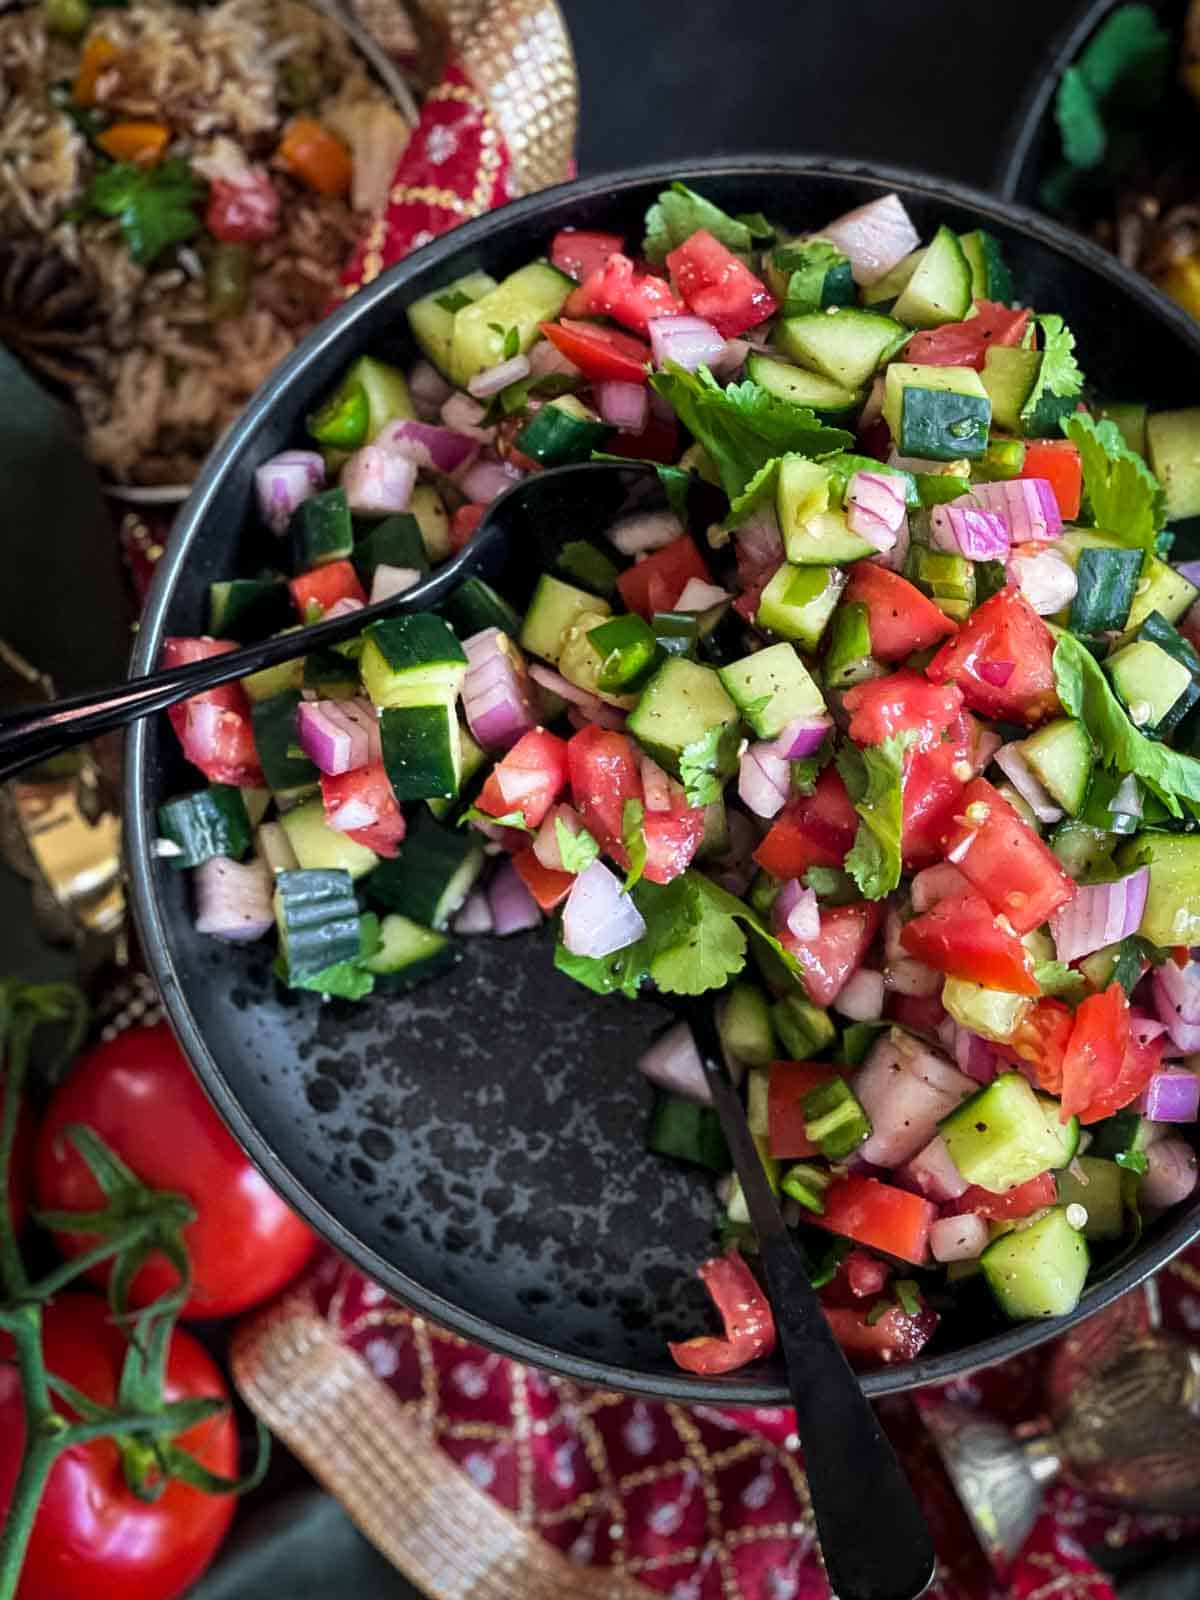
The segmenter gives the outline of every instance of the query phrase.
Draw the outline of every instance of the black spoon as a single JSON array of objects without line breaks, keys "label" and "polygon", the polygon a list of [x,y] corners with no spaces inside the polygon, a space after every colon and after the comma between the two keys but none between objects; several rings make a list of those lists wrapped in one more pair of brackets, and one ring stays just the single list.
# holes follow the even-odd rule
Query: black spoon
[{"label": "black spoon", "polygon": [[755,1146],[740,1097],[727,1072],[709,997],[681,999],[656,992],[653,998],[673,1011],[692,1031],[756,1235],[805,1458],[812,1505],[825,1568],[836,1600],[913,1600],[927,1589],[935,1574],[935,1552],[914,1491],[839,1345],[823,1312],[796,1241],[784,1221]]},{"label": "black spoon", "polygon": [[[471,544],[419,585],[401,594],[353,612],[200,661],[0,716],[0,781],[74,745],[168,707],[199,692],[353,638],[373,621],[407,612],[436,608],[469,576],[478,575],[503,588],[506,596],[519,602],[530,593],[539,573],[552,565],[566,541],[584,540],[605,546],[605,533],[619,517],[665,508],[666,494],[654,470],[641,464],[587,463],[546,471],[521,480],[491,504]],[[703,499],[708,487],[697,483],[697,492]]]}]

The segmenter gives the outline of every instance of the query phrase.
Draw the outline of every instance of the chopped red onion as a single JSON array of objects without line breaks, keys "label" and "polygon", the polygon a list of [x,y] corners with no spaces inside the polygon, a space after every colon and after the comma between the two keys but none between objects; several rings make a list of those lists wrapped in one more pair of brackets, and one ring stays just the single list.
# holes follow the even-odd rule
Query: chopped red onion
[{"label": "chopped red onion", "polygon": [[1003,560],[1009,555],[1010,539],[1007,524],[1002,516],[972,507],[970,495],[933,507],[929,516],[930,544],[934,549],[962,556],[972,561]]},{"label": "chopped red onion", "polygon": [[1200,559],[1172,564],[1176,572],[1194,586],[1200,587]]},{"label": "chopped red onion", "polygon": [[1167,1031],[1166,1026],[1162,1021],[1137,1007],[1130,1006],[1130,1032],[1138,1046],[1143,1046],[1164,1035]]},{"label": "chopped red onion", "polygon": [[526,355],[518,354],[476,374],[467,382],[467,390],[472,397],[480,400],[489,399],[511,384],[522,380],[531,373],[530,361]]},{"label": "chopped red onion", "polygon": [[785,551],[775,510],[768,508],[758,511],[738,528],[735,537],[738,582],[744,587],[751,587],[773,575],[784,559]]},{"label": "chopped red onion", "polygon": [[[1050,927],[1059,961],[1071,963],[1137,932],[1144,911],[1149,883],[1149,868],[1143,867],[1113,882],[1078,886],[1072,900],[1050,916]],[[1170,1028],[1170,1018],[1162,1016]]]},{"label": "chopped red onion", "polygon": [[702,365],[710,365],[722,355],[726,341],[712,324],[698,317],[687,315],[650,318],[648,326],[654,363],[661,368],[670,360],[688,371],[695,371]]},{"label": "chopped red onion", "polygon": [[364,608],[364,602],[354,597],[348,596],[343,596],[336,601],[322,613],[321,620],[329,620],[344,616],[351,615]]},{"label": "chopped red onion", "polygon": [[325,481],[325,465],[320,453],[303,450],[289,450],[272,457],[255,470],[255,484],[260,514],[264,523],[277,536],[284,534],[295,511],[302,502],[323,488]]},{"label": "chopped red onion", "polygon": [[729,837],[729,845],[726,853],[715,862],[712,874],[717,881],[730,892],[740,897],[748,887],[757,869],[752,857],[759,842],[759,834],[753,822],[740,809],[726,808],[726,820]]},{"label": "chopped red onion", "polygon": [[198,932],[234,942],[248,942],[259,938],[274,925],[273,905],[274,877],[266,863],[256,858],[243,864],[219,855],[199,864],[193,875],[196,903],[195,927]]},{"label": "chopped red onion", "polygon": [[487,752],[492,754],[506,751],[537,724],[528,675],[521,653],[504,632],[494,627],[479,632],[462,643],[469,662],[463,688],[463,710],[472,735]]},{"label": "chopped red onion", "polygon": [[798,879],[792,877],[782,885],[771,908],[772,920],[777,932],[789,934],[799,941],[816,939],[820,933],[820,915],[815,891],[802,886]]},{"label": "chopped red onion", "polygon": [[805,715],[788,724],[772,743],[775,753],[788,760],[800,760],[812,755],[819,749],[833,725],[833,719],[827,715],[815,716]]},{"label": "chopped red onion", "polygon": [[481,458],[466,468],[457,476],[456,481],[466,498],[474,504],[487,505],[522,479],[525,475],[521,470],[510,462]]},{"label": "chopped red onion", "polygon": [[649,398],[646,386],[640,383],[611,380],[596,384],[594,393],[598,410],[603,421],[622,432],[637,435],[645,430],[649,414]]},{"label": "chopped red onion", "polygon": [[819,237],[829,239],[848,257],[856,284],[870,287],[919,246],[920,238],[899,197],[893,193],[854,209],[819,230]]},{"label": "chopped red onion", "polygon": [[971,764],[976,775],[984,771],[1004,741],[998,732],[976,721],[973,731],[974,744],[971,759]]},{"label": "chopped red onion", "polygon": [[595,722],[602,727],[620,730],[625,726],[625,715],[619,708],[611,706],[589,691],[581,688],[551,669],[536,662],[529,669],[529,675],[539,686],[569,703],[579,707],[587,719]]},{"label": "chopped red onion", "polygon": [[705,1105],[711,1105],[712,1101],[707,1079],[690,1027],[681,1021],[669,1027],[639,1058],[638,1069],[655,1085],[666,1092]]},{"label": "chopped red onion", "polygon": [[471,436],[420,421],[401,419],[387,424],[373,442],[408,458],[421,468],[432,469],[447,475],[454,473],[478,453],[478,441]]},{"label": "chopped red onion", "polygon": [[365,516],[385,516],[407,509],[416,480],[417,468],[408,458],[376,445],[367,445],[352,454],[342,468],[340,479],[352,512]]},{"label": "chopped red onion", "polygon": [[1078,581],[1074,569],[1056,550],[1024,546],[1013,551],[1007,563],[1007,574],[1010,581],[1016,583],[1030,606],[1040,615],[1052,615],[1068,607],[1077,593]]},{"label": "chopped red onion", "polygon": [[944,976],[922,962],[903,955],[900,959],[889,961],[884,974],[886,987],[895,992],[912,997],[925,998],[940,993]]},{"label": "chopped red onion", "polygon": [[496,428],[483,426],[483,420],[487,410],[471,397],[457,390],[444,403],[441,410],[441,421],[448,429],[472,438],[483,444],[489,444],[495,439]]},{"label": "chopped red onion", "polygon": [[525,883],[510,861],[503,861],[487,889],[488,902],[493,921],[494,932],[502,937],[538,927],[542,920],[542,913]]},{"label": "chopped red onion", "polygon": [[725,341],[723,349],[709,365],[714,377],[723,382],[733,379],[741,370],[744,365],[752,347],[748,340],[740,338],[730,338]]},{"label": "chopped red onion", "polygon": [[914,912],[923,913],[942,900],[970,892],[970,884],[957,868],[947,863],[940,863],[921,870],[915,875],[911,884],[911,897]]},{"label": "chopped red onion", "polygon": [[833,1009],[853,1021],[875,1021],[882,1017],[885,997],[885,987],[883,977],[880,972],[861,967],[846,983],[833,1002]]},{"label": "chopped red onion", "polygon": [[553,344],[548,339],[539,338],[528,353],[532,377],[542,377],[554,374],[571,377],[582,376],[580,369]]},{"label": "chopped red onion", "polygon": [[[1182,969],[1171,959],[1155,969],[1152,984],[1155,1008],[1175,1046],[1185,1053],[1200,1051],[1200,965],[1193,961]],[[1142,872],[1148,876],[1148,869],[1143,867]]]},{"label": "chopped red onion", "polygon": [[1170,1068],[1153,1073],[1135,1108],[1140,1114],[1156,1122],[1182,1123],[1196,1121],[1200,1113],[1200,1075],[1185,1068]]},{"label": "chopped red onion", "polygon": [[577,877],[564,906],[562,918],[562,941],[571,954],[601,958],[636,942],[646,932],[646,925],[631,896],[624,891],[620,880],[598,859]]},{"label": "chopped red onion", "polygon": [[1046,541],[1056,539],[1062,532],[1063,522],[1057,499],[1049,482],[1043,479],[1020,478],[975,484],[968,494],[953,502],[952,506],[973,505],[986,512],[996,514],[1003,519],[1012,545],[1019,545],[1032,541]]},{"label": "chopped red onion", "polygon": [[965,1213],[939,1219],[930,1226],[929,1235],[930,1252],[935,1260],[944,1263],[977,1259],[990,1241],[990,1232],[986,1219],[973,1213]]},{"label": "chopped red onion", "polygon": [[871,1121],[872,1135],[858,1149],[864,1160],[881,1167],[896,1167],[909,1160],[938,1134],[938,1122],[975,1089],[975,1085],[915,1038],[893,1029],[891,1033],[877,1041],[853,1080],[854,1091]]},{"label": "chopped red onion", "polygon": [[872,563],[890,571],[903,572],[911,544],[911,532],[907,515],[897,531],[895,542],[891,547],[867,559]]},{"label": "chopped red onion", "polygon": [[356,796],[350,796],[340,802],[333,810],[326,813],[326,823],[336,831],[347,833],[371,826],[380,820],[378,811],[375,806]]},{"label": "chopped red onion", "polygon": [[408,375],[408,388],[414,407],[422,419],[431,422],[439,417],[442,406],[455,391],[452,384],[428,361],[421,359],[416,362]]},{"label": "chopped red onion", "polygon": [[584,828],[582,820],[573,807],[566,803],[559,803],[551,808],[534,838],[532,849],[540,864],[550,870],[561,871],[565,870],[563,863],[556,824],[560,822],[572,836],[578,835]]},{"label": "chopped red onion", "polygon": [[955,1038],[954,1054],[956,1062],[961,1071],[977,1083],[989,1084],[996,1075],[1000,1064],[1000,1058],[990,1043],[970,1030],[958,1025]]},{"label": "chopped red onion", "polygon": [[1152,1212],[1163,1211],[1189,1197],[1196,1186],[1198,1173],[1197,1154],[1189,1143],[1179,1137],[1168,1137],[1155,1142],[1146,1150],[1147,1170],[1142,1178],[1139,1193],[1139,1201],[1144,1210]]},{"label": "chopped red onion", "polygon": [[694,577],[688,580],[675,602],[673,609],[677,611],[696,613],[704,612],[730,599],[728,592],[718,586]]},{"label": "chopped red onion", "polygon": [[1028,764],[1018,743],[1007,743],[997,750],[994,758],[996,763],[1010,780],[1017,791],[1030,807],[1039,821],[1045,824],[1053,824],[1063,817],[1063,810],[1056,805]]},{"label": "chopped red onion", "polygon": [[671,781],[668,775],[660,766],[647,756],[642,756],[640,762],[640,771],[643,789],[645,812],[669,812],[672,807]]},{"label": "chopped red onion", "polygon": [[577,705],[569,705],[567,711],[567,719],[574,730],[579,731],[592,724],[611,731],[624,731],[626,724],[626,714],[617,708],[603,702],[598,702],[597,709],[585,712]]},{"label": "chopped red onion", "polygon": [[974,664],[975,669],[984,680],[993,686],[1003,688],[1012,676],[1016,666],[1015,661],[977,660]]},{"label": "chopped red onion", "polygon": [[848,480],[845,496],[846,520],[848,528],[881,552],[888,551],[895,545],[900,527],[906,519],[905,482],[898,475],[879,472],[858,471]]},{"label": "chopped red onion", "polygon": [[461,935],[475,935],[491,933],[493,929],[493,919],[487,896],[480,890],[472,890],[465,899],[462,906],[452,919],[451,926],[453,933]]},{"label": "chopped red onion", "polygon": [[397,594],[403,593],[419,584],[422,580],[422,573],[417,569],[394,566],[381,562],[375,569],[372,578],[372,585],[369,598],[371,604],[376,604]]},{"label": "chopped red onion", "polygon": [[672,543],[683,535],[684,529],[678,518],[671,511],[637,513],[623,518],[608,530],[608,536],[613,545],[624,555],[633,556],[654,551]]},{"label": "chopped red onion", "polygon": [[780,757],[771,743],[759,742],[748,747],[740,757],[738,789],[740,800],[757,816],[770,819],[783,809],[791,791],[791,773],[787,758]]},{"label": "chopped red onion", "polygon": [[903,1176],[910,1180],[918,1192],[940,1205],[959,1198],[970,1187],[957,1168],[940,1133],[913,1156],[902,1170]]},{"label": "chopped red onion", "polygon": [[301,702],[296,713],[297,742],[322,773],[332,776],[340,775],[381,759],[379,724],[374,706],[367,699],[358,698],[350,700],[329,699]]}]

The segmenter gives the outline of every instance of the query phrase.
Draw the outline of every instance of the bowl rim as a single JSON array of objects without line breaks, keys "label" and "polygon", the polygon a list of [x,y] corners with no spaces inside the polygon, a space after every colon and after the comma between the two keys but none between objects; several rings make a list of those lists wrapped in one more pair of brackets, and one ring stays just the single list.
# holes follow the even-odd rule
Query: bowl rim
[{"label": "bowl rim", "polygon": [[[262,386],[205,464],[157,567],[132,652],[131,674],[152,671],[173,592],[232,458],[239,454],[282,395],[321,349],[343,338],[381,302],[396,294],[413,273],[448,260],[572,197],[600,198],[651,183],[724,177],[806,176],[850,179],[972,209],[982,220],[1013,227],[1098,273],[1171,328],[1200,355],[1200,326],[1100,247],[1032,210],[946,178],[897,167],[835,157],[767,153],[653,163],[573,180],[538,192],[452,229],[384,272],[321,322]],[[131,906],[141,945],[174,1031],[217,1111],[250,1158],[281,1196],[334,1248],[403,1303],[466,1339],[574,1381],[666,1401],[773,1406],[790,1403],[786,1384],[752,1376],[713,1381],[683,1373],[649,1374],[615,1363],[565,1351],[496,1325],[407,1276],[332,1215],[278,1157],[268,1136],[250,1118],[208,1047],[184,996],[154,888],[153,813],[147,792],[147,723],[140,720],[126,734],[122,799]],[[1052,1321],[1019,1323],[972,1346],[862,1374],[863,1389],[872,1398],[948,1381],[1038,1346],[1132,1290],[1200,1235],[1200,1201],[1186,1214],[1082,1297],[1074,1313]]]}]

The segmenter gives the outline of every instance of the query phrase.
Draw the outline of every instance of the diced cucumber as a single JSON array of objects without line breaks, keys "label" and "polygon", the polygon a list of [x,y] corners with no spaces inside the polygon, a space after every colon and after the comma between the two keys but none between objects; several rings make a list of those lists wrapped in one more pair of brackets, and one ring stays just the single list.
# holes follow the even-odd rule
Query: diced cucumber
[{"label": "diced cucumber", "polygon": [[384,909],[401,913],[428,928],[444,929],[463,903],[484,866],[484,852],[478,835],[469,829],[443,827],[428,814],[418,813],[396,857],[381,863],[364,886],[370,900]]},{"label": "diced cucumber", "polygon": [[628,731],[649,754],[675,776],[682,778],[686,755],[693,760],[692,752],[709,745],[711,749],[703,762],[717,775],[728,776],[736,765],[736,749],[739,720],[738,710],[713,668],[679,657],[666,660],[647,683],[627,721]]},{"label": "diced cucumber", "polygon": [[768,1108],[769,1086],[769,1075],[764,1067],[753,1068],[746,1074],[746,1110],[747,1120],[752,1134],[766,1138],[769,1133],[769,1115]]},{"label": "diced cucumber", "polygon": [[884,414],[900,455],[918,458],[951,461],[976,458],[985,452],[992,413],[990,403],[979,374],[970,368],[892,362],[886,372]]},{"label": "diced cucumber", "polygon": [[559,552],[555,564],[559,572],[568,580],[582,585],[599,596],[610,597],[615,590],[619,569],[609,556],[592,543],[584,540],[567,541]]},{"label": "diced cucumber", "polygon": [[982,299],[1007,304],[1011,302],[1014,292],[1012,275],[1005,261],[999,241],[989,231],[978,229],[961,236],[959,241],[971,270],[971,293],[973,299]]},{"label": "diced cucumber", "polygon": [[1175,520],[1200,515],[1200,406],[1151,414],[1146,421],[1146,436],[1150,467],[1159,479],[1166,494],[1168,519]]},{"label": "diced cucumber", "polygon": [[828,509],[833,479],[824,465],[795,454],[787,454],[781,461],[777,477],[776,509],[788,561],[798,565],[828,565],[835,562],[855,560],[873,553],[874,546],[849,530],[843,510]]},{"label": "diced cucumber", "polygon": [[313,869],[279,872],[275,879],[274,910],[279,932],[281,959],[289,983],[300,983],[334,965],[357,958],[362,948],[362,919],[349,874],[342,869]]},{"label": "diced cucumber", "polygon": [[378,948],[362,964],[376,976],[378,988],[400,988],[445,972],[461,958],[461,947],[445,934],[423,926],[400,914],[390,914],[380,920]]},{"label": "diced cucumber", "polygon": [[361,691],[357,662],[336,649],[311,651],[303,660],[303,689],[315,691],[320,698],[347,699],[356,697]]},{"label": "diced cucumber", "polygon": [[251,845],[251,825],[242,791],[232,785],[214,785],[200,791],[168,800],[158,809],[158,827],[161,837],[175,846],[178,852],[166,857],[173,868],[191,868],[218,856],[241,861]]},{"label": "diced cucumber", "polygon": [[1139,932],[1153,943],[1164,947],[1200,945],[1200,895],[1196,892],[1200,879],[1200,835],[1176,836],[1144,832],[1121,846],[1116,855],[1118,867],[1129,870],[1144,864],[1149,867],[1150,882]]},{"label": "diced cucumber", "polygon": [[770,1018],[774,1031],[789,1059],[804,1060],[810,1059],[833,1043],[836,1036],[836,1028],[828,1013],[798,995],[788,995],[774,1003],[770,1009]]},{"label": "diced cucumber", "polygon": [[1143,562],[1143,552],[1139,549],[1086,548],[1079,551],[1076,568],[1077,592],[1071,604],[1068,625],[1072,632],[1084,636],[1123,630],[1133,604]]},{"label": "diced cucumber", "polygon": [[453,814],[478,786],[473,780],[478,779],[489,762],[488,757],[460,720],[460,766],[459,789],[456,796],[447,798],[431,797],[425,801],[431,815],[441,820]]},{"label": "diced cucumber", "polygon": [[372,526],[369,532],[357,540],[351,553],[351,560],[360,579],[369,592],[376,568],[381,565],[414,570],[424,575],[428,573],[430,564],[419,524],[410,513],[397,513]]},{"label": "diced cucumber", "polygon": [[[1125,622],[1125,638],[1136,634],[1152,612],[1156,611],[1173,624],[1200,596],[1200,591],[1174,568],[1154,557],[1146,556],[1144,561],[1132,604]],[[1076,569],[1084,549],[1125,549],[1116,538],[1092,529],[1069,528],[1056,543],[1056,549]]]},{"label": "diced cucumber", "polygon": [[892,303],[899,297],[918,269],[925,256],[927,247],[922,246],[907,255],[894,267],[874,284],[864,287],[861,294],[864,305],[874,307]]},{"label": "diced cucumber", "polygon": [[770,1006],[762,990],[747,982],[737,982],[723,999],[718,1020],[719,1033],[724,1050],[734,1060],[747,1066],[765,1068],[775,1059],[776,1049]]},{"label": "diced cucumber", "polygon": [[343,381],[347,384],[359,383],[366,394],[368,405],[368,422],[365,442],[371,443],[388,423],[399,420],[414,420],[416,415],[404,373],[396,367],[369,356],[361,356],[352,363]]},{"label": "diced cucumber", "polygon": [[[972,465],[972,474],[978,481],[1004,481],[1020,476],[1023,471],[1026,453],[1026,443],[1019,438],[989,437],[988,446],[984,456]],[[997,421],[993,402],[993,422]]]},{"label": "diced cucumber", "polygon": [[364,685],[375,706],[421,706],[433,701],[453,701],[466,677],[467,659],[455,634],[443,619],[431,613],[421,612],[383,619],[367,627],[360,666]]},{"label": "diced cucumber", "polygon": [[1074,1309],[1080,1297],[1089,1271],[1089,1257],[1085,1238],[1067,1221],[1065,1206],[1055,1206],[1027,1226],[1015,1228],[990,1244],[980,1258],[983,1274],[1000,1308],[1012,1319],[1064,1316]]},{"label": "diced cucumber", "polygon": [[277,630],[294,616],[290,593],[282,579],[272,577],[267,579],[238,579],[210,584],[209,633],[216,638],[234,638],[241,642],[253,642]]},{"label": "diced cucumber", "polygon": [[457,794],[461,779],[461,732],[452,692],[442,701],[427,699],[420,703],[392,704],[381,710],[380,731],[383,761],[389,781],[397,801],[434,798],[451,798]]},{"label": "diced cucumber", "polygon": [[[270,699],[288,690],[300,691],[304,687],[305,667],[305,658],[301,657],[248,675],[240,681],[251,702]],[[280,631],[284,634],[298,631],[298,625]]]},{"label": "diced cucumber", "polygon": [[986,988],[961,978],[946,978],[942,992],[942,1005],[961,1026],[997,1042],[1004,1042],[1011,1038],[1032,1003],[1028,998],[1005,991]]},{"label": "diced cucumber", "polygon": [[1041,356],[1038,352],[1020,347],[993,346],[987,352],[981,376],[982,383],[991,403],[993,425],[1016,433],[1022,430],[1022,412],[1036,384],[1040,369]]},{"label": "diced cucumber", "polygon": [[1057,1176],[1058,1198],[1063,1206],[1074,1204],[1082,1206],[1087,1212],[1087,1220],[1083,1227],[1084,1236],[1091,1241],[1118,1240],[1124,1231],[1124,1205],[1122,1193],[1122,1169],[1113,1161],[1088,1155],[1077,1158],[1071,1169],[1060,1171]]},{"label": "diced cucumber", "polygon": [[934,328],[947,322],[963,320],[971,306],[972,284],[971,268],[958,237],[943,224],[936,233],[919,265],[893,307],[893,315],[900,322],[915,328]]},{"label": "diced cucumber", "polygon": [[[740,1182],[735,1174],[731,1174],[725,1217],[728,1223],[747,1227],[750,1221],[748,1208]],[[778,1194],[780,1184],[781,1162],[770,1155],[768,1139],[765,1135],[752,1135],[767,1180],[773,1192]]]},{"label": "diced cucumber", "polygon": [[747,377],[777,397],[794,405],[808,407],[825,416],[835,419],[856,411],[861,402],[861,393],[847,388],[820,374],[757,352],[752,352],[746,363]]},{"label": "diced cucumber", "polygon": [[485,580],[473,574],[463,581],[441,605],[439,609],[461,638],[470,638],[473,634],[495,627],[512,640],[516,639],[521,627],[521,619],[514,607]]},{"label": "diced cucumber", "polygon": [[775,248],[765,260],[765,275],[769,286],[788,316],[823,310],[831,306],[854,306],[857,302],[857,292],[850,260],[827,239],[813,238],[783,244]]},{"label": "diced cucumber", "polygon": [[1048,1170],[1062,1166],[1064,1142],[1048,1124],[1042,1102],[1021,1073],[1013,1071],[1003,1073],[952,1111],[940,1122],[940,1131],[950,1154],[964,1180],[1001,1194]]},{"label": "diced cucumber", "polygon": [[450,519],[440,495],[434,485],[418,482],[410,494],[408,511],[417,521],[429,562],[436,564],[447,559],[451,553],[449,535]]},{"label": "diced cucumber", "polygon": [[610,619],[598,611],[579,612],[567,628],[560,643],[557,667],[561,675],[581,689],[623,709],[629,709],[635,702],[634,696],[600,688],[600,678],[603,667],[603,659],[591,641],[591,632],[605,625]]},{"label": "diced cucumber", "polygon": [[786,317],[779,322],[774,337],[775,344],[787,356],[847,389],[859,389],[897,352],[910,336],[910,330],[892,318],[879,313],[851,307],[817,312],[798,317]]},{"label": "diced cucumber", "polygon": [[757,737],[768,740],[776,738],[788,724],[801,717],[824,715],[825,709],[823,696],[793,646],[785,641],[722,667],[718,673],[723,686]]},{"label": "diced cucumber", "polygon": [[810,654],[816,651],[848,579],[847,573],[837,566],[796,566],[785,562],[774,575],[761,595],[756,619],[759,626],[784,638],[794,640]]},{"label": "diced cucumber", "polygon": [[506,360],[506,344],[515,329],[516,354],[526,353],[539,336],[539,324],[557,317],[575,282],[544,261],[535,261],[510,275],[488,293],[457,311],[453,319],[448,375],[455,384],[465,388],[472,377]]},{"label": "diced cucumber", "polygon": [[1187,667],[1167,653],[1161,646],[1147,639],[1138,639],[1116,651],[1106,659],[1104,666],[1118,695],[1126,707],[1134,724],[1148,734],[1154,733],[1167,718],[1179,700],[1192,689],[1192,677]]},{"label": "diced cucumber", "polygon": [[297,690],[287,690],[270,698],[252,702],[251,717],[255,746],[264,775],[270,788],[277,794],[292,794],[301,789],[315,785],[319,778],[318,770],[309,758],[297,749],[296,717],[301,695]]},{"label": "diced cucumber", "polygon": [[[1158,737],[1165,738],[1173,733],[1200,702],[1200,657],[1189,641],[1157,612],[1152,612],[1142,625],[1138,634],[1138,639],[1156,644],[1175,662],[1183,667],[1189,675],[1189,686],[1157,725]],[[1185,738],[1179,746],[1195,754],[1195,746]]]},{"label": "diced cucumber", "polygon": [[564,635],[582,613],[610,616],[611,608],[607,602],[550,574],[543,574],[538,581],[521,627],[519,642],[524,649],[555,666],[559,663]]},{"label": "diced cucumber", "polygon": [[730,838],[727,809],[723,796],[704,807],[704,832],[695,857],[697,862],[714,860],[728,853],[730,846]]},{"label": "diced cucumber", "polygon": [[1049,793],[1070,816],[1077,816],[1083,808],[1094,763],[1094,750],[1086,729],[1076,719],[1062,718],[1046,724],[1021,743],[1020,749],[1028,765]]},{"label": "diced cucumber", "polygon": [[1145,403],[1127,402],[1106,402],[1099,412],[1101,420],[1112,420],[1120,431],[1128,447],[1140,456],[1147,457],[1147,432],[1148,408]]},{"label": "diced cucumber", "polygon": [[861,602],[842,603],[835,613],[822,669],[823,682],[827,688],[836,690],[845,689],[883,675],[887,669],[872,658],[868,606]]},{"label": "diced cucumber", "polygon": [[302,573],[321,565],[347,558],[352,553],[354,538],[349,505],[344,489],[337,487],[310,496],[299,505],[291,521],[289,532],[293,570]]},{"label": "diced cucumber", "polygon": [[446,376],[451,376],[450,362],[454,320],[457,310],[480,299],[496,288],[496,281],[485,273],[474,271],[443,289],[435,291],[415,302],[407,309],[408,320],[416,342],[430,361]]},{"label": "diced cucumber", "polygon": [[286,812],[281,819],[281,824],[296,859],[303,870],[341,870],[357,880],[376,866],[378,858],[373,851],[329,826],[320,798],[315,798]]},{"label": "diced cucumber", "polygon": [[713,1108],[659,1092],[656,1097],[646,1142],[651,1153],[705,1167],[714,1172],[729,1172],[732,1162],[717,1114]]},{"label": "diced cucumber", "polygon": [[516,447],[525,455],[545,466],[556,466],[590,460],[593,450],[602,449],[613,429],[573,395],[563,395],[549,401],[533,414],[517,436]]},{"label": "diced cucumber", "polygon": [[965,620],[976,604],[976,564],[961,555],[933,549],[914,541],[910,546],[905,563],[905,575],[930,597],[945,614],[959,621]]}]

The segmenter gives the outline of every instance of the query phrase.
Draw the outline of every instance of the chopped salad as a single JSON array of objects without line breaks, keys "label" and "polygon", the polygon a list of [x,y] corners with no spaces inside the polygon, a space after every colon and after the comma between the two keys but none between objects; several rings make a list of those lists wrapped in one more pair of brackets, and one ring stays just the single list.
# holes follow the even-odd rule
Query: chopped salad
[{"label": "chopped salad", "polygon": [[[350,1000],[438,976],[473,936],[504,937],[556,920],[555,966],[600,995],[720,993],[720,1030],[768,1176],[804,1241],[838,1338],[863,1363],[911,1358],[958,1295],[988,1295],[1009,1319],[1067,1314],[1097,1266],[1133,1245],[1144,1220],[1187,1198],[1198,1180],[1190,1129],[1200,1104],[1200,564],[1172,561],[1171,522],[1200,513],[1200,409],[1152,413],[1091,391],[1062,308],[1027,307],[993,235],[940,228],[924,243],[895,194],[794,237],[761,215],[735,217],[677,183],[649,211],[642,241],[569,228],[501,283],[478,271],[410,305],[407,318],[424,358],[408,373],[362,356],[308,422],[309,439],[257,469],[258,515],[279,540],[279,570],[213,584],[209,635],[167,640],[165,662],[184,662],[404,591],[471,540],[490,501],[528,473],[602,456],[654,462],[665,509],[619,520],[599,542],[565,537],[523,609],[474,576],[437,608],[373,622],[355,641],[195,697],[169,714],[186,756],[209,782],[160,808],[160,851],[194,876],[199,931],[232,941],[277,935],[280,983]],[[689,1032],[674,1025],[640,1063],[656,1087],[650,1148],[719,1175],[721,1253],[701,1269],[726,1331],[671,1346],[682,1368],[723,1373],[771,1350],[775,1327],[752,1269],[748,1216]],[[698,484],[721,515],[696,520]]]}]

